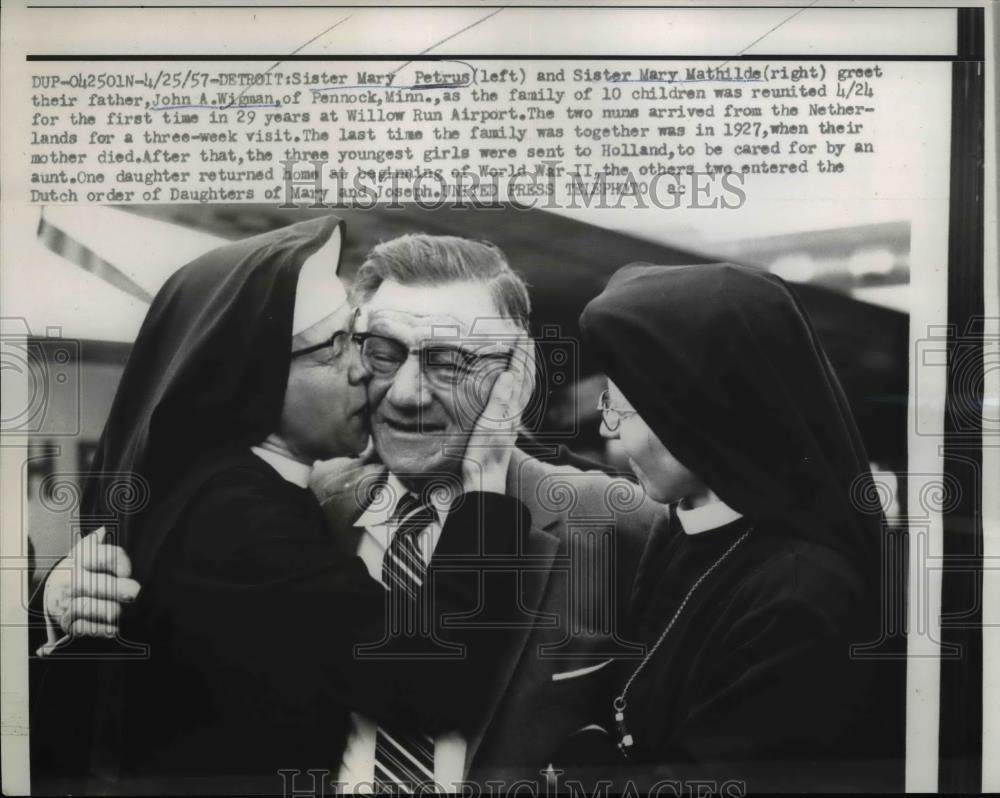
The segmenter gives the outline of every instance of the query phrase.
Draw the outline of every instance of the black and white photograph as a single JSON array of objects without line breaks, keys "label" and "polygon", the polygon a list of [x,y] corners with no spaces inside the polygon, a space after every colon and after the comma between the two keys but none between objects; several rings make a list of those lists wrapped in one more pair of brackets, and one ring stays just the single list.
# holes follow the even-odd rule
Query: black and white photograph
[{"label": "black and white photograph", "polygon": [[[1000,554],[996,483],[1000,336],[996,255],[992,8],[920,6],[447,5],[143,6],[124,4],[4,8],[4,106],[2,251],[3,391],[3,785],[4,795],[683,795],[839,792],[985,793],[1000,790],[999,589],[992,564]],[[149,41],[130,39],[127,21],[138,20]]]}]

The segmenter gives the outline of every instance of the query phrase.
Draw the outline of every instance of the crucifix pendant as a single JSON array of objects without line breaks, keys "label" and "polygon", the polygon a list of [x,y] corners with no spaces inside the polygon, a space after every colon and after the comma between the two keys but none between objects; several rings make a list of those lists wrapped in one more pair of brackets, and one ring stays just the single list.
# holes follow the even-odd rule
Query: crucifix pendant
[{"label": "crucifix pendant", "polygon": [[624,713],[625,705],[623,701],[617,698],[614,705],[615,713],[614,717],[618,739],[617,747],[625,758],[630,758],[630,750],[634,744],[633,736],[628,731],[625,722]]}]

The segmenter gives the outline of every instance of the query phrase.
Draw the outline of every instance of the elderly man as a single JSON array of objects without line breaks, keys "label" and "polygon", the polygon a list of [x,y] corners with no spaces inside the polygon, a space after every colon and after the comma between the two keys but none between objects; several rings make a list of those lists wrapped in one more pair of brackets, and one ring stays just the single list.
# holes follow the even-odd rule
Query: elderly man
[{"label": "elderly man", "polygon": [[[494,246],[458,238],[415,235],[395,239],[377,246],[358,272],[352,289],[357,311],[353,341],[361,354],[351,379],[366,379],[376,461],[366,465],[335,463],[316,469],[312,483],[332,526],[355,550],[377,579],[394,540],[391,519],[399,503],[412,494],[431,495],[434,508],[409,555],[415,568],[444,554],[436,548],[454,493],[473,487],[496,490],[496,473],[504,473],[502,489],[530,510],[531,528],[512,530],[517,544],[502,557],[487,551],[472,566],[480,571],[480,612],[453,620],[472,628],[502,627],[515,630],[494,680],[483,687],[489,698],[484,720],[470,735],[453,732],[427,737],[416,722],[409,729],[385,728],[356,713],[337,780],[351,788],[366,783],[406,786],[416,779],[405,771],[432,776],[436,783],[453,790],[462,782],[538,777],[561,741],[591,718],[593,703],[605,700],[601,674],[614,657],[637,655],[637,648],[619,639],[617,620],[632,584],[625,575],[633,573],[655,510],[630,483],[601,474],[547,464],[512,445],[469,458],[469,438],[498,374],[519,360],[530,372],[534,348],[525,345],[529,302],[526,287]],[[497,618],[491,607],[514,605],[518,612]],[[456,558],[455,568],[471,567],[468,560]],[[529,393],[515,397],[523,408]]]},{"label": "elderly man", "polygon": [[[394,496],[428,482],[455,483],[471,427],[481,408],[490,370],[503,367],[502,356],[525,357],[517,342],[526,329],[530,305],[526,287],[494,246],[457,238],[410,235],[377,246],[359,270],[351,291],[359,313],[355,336],[367,374],[373,440],[380,464],[346,474],[331,473],[313,483],[335,528],[358,539],[359,551],[371,569],[385,545],[382,525],[391,508],[377,490],[381,483]],[[505,490],[527,506],[534,522],[522,539],[517,562],[484,567],[482,600],[485,606],[504,591],[518,593],[523,615],[513,620],[520,632],[492,691],[492,711],[477,733],[467,739],[451,734],[434,741],[435,773],[440,784],[520,777],[544,768],[558,743],[586,722],[586,708],[600,698],[600,669],[614,657],[635,654],[635,649],[616,637],[616,612],[623,608],[631,583],[617,574],[632,574],[654,510],[630,484],[602,474],[549,465],[517,449],[510,450]],[[378,728],[357,714],[340,778],[349,784],[369,781],[380,751]],[[434,525],[427,533],[425,557],[434,549]]]}]

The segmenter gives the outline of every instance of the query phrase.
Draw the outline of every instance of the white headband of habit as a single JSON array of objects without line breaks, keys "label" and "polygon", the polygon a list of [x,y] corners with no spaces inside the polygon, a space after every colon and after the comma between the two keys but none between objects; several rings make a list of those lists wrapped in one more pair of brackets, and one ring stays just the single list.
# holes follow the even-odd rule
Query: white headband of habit
[{"label": "white headband of habit", "polygon": [[306,260],[301,269],[297,283],[292,334],[297,335],[322,320],[341,307],[347,300],[347,292],[342,282],[336,275],[341,249],[341,230],[338,226],[323,246]]}]

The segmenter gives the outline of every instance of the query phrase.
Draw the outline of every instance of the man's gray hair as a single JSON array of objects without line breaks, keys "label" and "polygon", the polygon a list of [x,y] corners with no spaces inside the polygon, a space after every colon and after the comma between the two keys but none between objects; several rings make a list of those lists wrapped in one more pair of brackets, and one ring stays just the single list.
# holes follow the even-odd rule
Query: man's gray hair
[{"label": "man's gray hair", "polygon": [[451,236],[436,236],[421,234],[407,234],[382,243],[374,247],[358,271],[351,288],[352,305],[358,306],[371,298],[383,281],[392,280],[404,285],[434,286],[460,282],[480,282],[488,286],[495,305],[501,316],[514,320],[526,330],[530,311],[530,300],[525,281],[509,265],[502,251],[492,243]]}]

